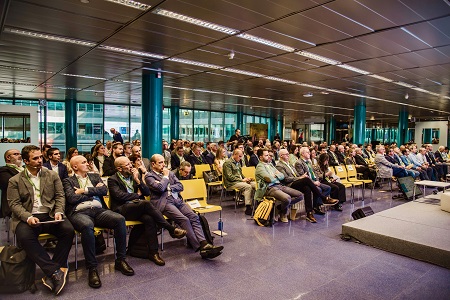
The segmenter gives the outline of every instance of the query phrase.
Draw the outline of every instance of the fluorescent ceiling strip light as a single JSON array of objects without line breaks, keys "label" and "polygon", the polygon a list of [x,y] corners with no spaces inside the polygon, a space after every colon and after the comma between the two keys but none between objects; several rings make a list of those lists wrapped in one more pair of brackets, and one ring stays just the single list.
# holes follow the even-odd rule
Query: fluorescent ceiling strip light
[{"label": "fluorescent ceiling strip light", "polygon": [[34,87],[38,86],[38,85],[26,83],[20,83],[9,81],[0,81],[0,84],[10,84],[14,85],[29,86],[36,86]]},{"label": "fluorescent ceiling strip light", "polygon": [[91,47],[96,45],[96,43],[91,42],[82,40],[69,38],[60,36],[47,34],[33,31],[24,30],[8,27],[4,30],[11,33],[38,38],[54,41],[58,41],[68,43],[81,45]]},{"label": "fluorescent ceiling strip light", "polygon": [[224,93],[224,95],[237,97],[246,98],[252,98],[249,96],[236,94],[228,93]]},{"label": "fluorescent ceiling strip light", "polygon": [[106,78],[102,77],[98,77],[85,75],[71,74],[65,73],[61,73],[61,75],[72,77],[85,78],[90,79],[105,80],[109,80]]},{"label": "fluorescent ceiling strip light", "polygon": [[127,80],[115,79],[109,79],[112,81],[120,82],[125,83],[140,84],[142,84],[142,82],[131,81]]},{"label": "fluorescent ceiling strip light", "polygon": [[416,86],[406,83],[399,81],[397,82],[393,82],[396,84],[404,87],[411,88],[415,88]]},{"label": "fluorescent ceiling strip light", "polygon": [[221,70],[228,72],[240,74],[255,77],[264,77],[265,75],[253,72],[241,70],[240,69],[228,68],[224,68]]},{"label": "fluorescent ceiling strip light", "polygon": [[390,79],[385,77],[374,74],[369,74],[368,76],[378,79],[388,82],[392,82],[394,81]]},{"label": "fluorescent ceiling strip light", "polygon": [[369,75],[371,73],[366,71],[365,71],[355,67],[345,64],[338,64],[340,65],[336,65],[341,68],[342,68],[358,73],[365,75]]},{"label": "fluorescent ceiling strip light", "polygon": [[329,8],[324,5],[322,7],[342,17],[363,27],[373,32],[375,31],[375,30],[355,20],[351,19],[351,18],[344,15],[334,10]]},{"label": "fluorescent ceiling strip light", "polygon": [[168,57],[166,56],[157,54],[141,51],[134,50],[123,48],[116,47],[103,45],[99,45],[98,49],[103,49],[112,51],[117,52],[135,55],[138,56],[153,58],[158,59],[164,59]]},{"label": "fluorescent ceiling strip light", "polygon": [[198,66],[213,69],[219,69],[223,67],[217,65],[200,62],[196,61],[172,57],[173,58],[169,58],[166,60],[171,61],[186,64]]},{"label": "fluorescent ceiling strip light", "polygon": [[55,72],[39,70],[35,69],[31,69],[18,67],[14,67],[8,66],[0,65],[0,68],[10,69],[14,70],[25,71],[37,72],[41,73],[54,74]]},{"label": "fluorescent ceiling strip light", "polygon": [[326,63],[332,65],[336,65],[341,64],[341,62],[319,55],[306,51],[302,50],[302,51],[295,52],[296,54],[312,59]]},{"label": "fluorescent ceiling strip light", "polygon": [[195,25],[206,28],[216,31],[224,33],[229,35],[233,35],[239,32],[238,30],[213,23],[199,19],[180,14],[170,11],[163,9],[157,9],[153,11],[153,13],[174,19]]},{"label": "fluorescent ceiling strip light", "polygon": [[264,79],[267,79],[281,82],[289,84],[294,84],[292,85],[298,84],[296,83],[298,82],[289,80],[276,77],[270,76],[266,76],[268,77],[264,77]]},{"label": "fluorescent ceiling strip light", "polygon": [[421,88],[415,87],[411,89],[413,89],[414,90],[430,94],[436,96],[440,96],[440,94],[426,90]]},{"label": "fluorescent ceiling strip light", "polygon": [[128,0],[105,0],[105,1],[114,3],[122,5],[144,11],[149,9],[152,6],[150,5],[141,3],[136,1]]},{"label": "fluorescent ceiling strip light", "polygon": [[294,52],[295,50],[295,48],[278,43],[272,41],[267,39],[262,38],[252,35],[246,33],[242,33],[242,34],[237,35],[238,37],[255,42],[261,44],[265,45],[282,50],[286,51],[287,52]]},{"label": "fluorescent ceiling strip light", "polygon": [[428,47],[433,48],[433,46],[423,40],[416,35],[411,32],[405,28],[403,27],[399,28],[406,33],[410,35],[418,40],[423,43],[427,45]]}]

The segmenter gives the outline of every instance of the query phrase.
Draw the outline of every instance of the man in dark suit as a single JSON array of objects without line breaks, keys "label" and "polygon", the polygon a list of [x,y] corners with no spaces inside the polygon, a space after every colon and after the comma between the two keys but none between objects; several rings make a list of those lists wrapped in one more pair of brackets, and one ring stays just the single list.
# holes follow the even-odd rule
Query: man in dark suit
[{"label": "man in dark suit", "polygon": [[171,169],[174,170],[178,168],[179,168],[181,162],[186,161],[188,161],[188,157],[185,155],[183,146],[177,146],[174,153],[171,156]]},{"label": "man in dark suit", "polygon": [[181,238],[186,235],[186,231],[173,226],[166,221],[163,216],[145,197],[150,195],[150,191],[148,187],[144,182],[140,180],[141,177],[137,169],[133,167],[129,159],[125,157],[120,157],[115,160],[115,164],[117,172],[108,179],[108,187],[110,195],[110,205],[112,210],[121,214],[128,220],[138,220],[143,222],[145,227],[144,233],[148,242],[149,252],[149,259],[156,264],[162,266],[166,264],[160,256],[158,252],[158,243],[157,234],[158,226],[167,229],[173,238]]},{"label": "man in dark suit", "polygon": [[338,166],[340,164],[339,161],[339,160],[336,154],[336,146],[332,144],[332,146],[331,144],[328,151],[329,159],[329,165],[332,166]]},{"label": "man in dark suit", "polygon": [[47,154],[49,159],[47,162],[43,163],[43,167],[46,167],[47,169],[55,171],[59,176],[62,182],[65,178],[68,178],[68,171],[66,166],[59,161],[61,161],[61,157],[60,152],[58,148],[51,148],[47,150]]},{"label": "man in dark suit", "polygon": [[[9,205],[12,212],[12,230],[15,230],[17,242],[25,251],[28,257],[40,267],[46,276],[42,280],[43,284],[57,295],[61,292],[66,283],[67,271],[67,259],[71,248],[74,235],[74,230],[70,222],[63,219],[65,204],[64,190],[59,176],[54,172],[42,167],[42,155],[38,146],[30,145],[23,148],[21,155],[26,166],[25,170],[12,177],[9,181],[7,196]],[[59,240],[52,259],[37,239],[40,233],[49,233],[55,236]],[[56,223],[41,223],[48,221],[56,221]]]},{"label": "man in dark suit", "polygon": [[211,165],[215,163],[214,162],[217,150],[218,150],[218,147],[216,143],[209,143],[210,151],[207,150],[202,153],[202,156],[203,154],[205,158],[207,163]]},{"label": "man in dark suit", "polygon": [[185,161],[181,163],[179,168],[174,172],[175,176],[180,180],[189,180],[193,178],[192,174],[191,173],[191,166],[189,162],[187,161]]},{"label": "man in dark suit", "polygon": [[114,233],[116,252],[115,269],[120,271],[125,275],[130,276],[134,275],[134,271],[125,260],[126,256],[126,234],[125,217],[106,208],[103,197],[107,195],[107,188],[98,174],[94,173],[88,173],[89,167],[87,160],[84,156],[79,155],[71,158],[70,162],[71,166],[74,171],[74,175],[64,180],[63,184],[67,202],[66,209],[67,216],[77,231],[81,233],[81,241],[86,262],[85,264],[88,271],[88,283],[90,287],[97,288],[101,287],[101,281],[97,269],[98,263],[95,256],[95,245],[94,226],[105,228],[114,229]]},{"label": "man in dark suit", "polygon": [[345,165],[345,149],[343,145],[338,145],[337,150],[335,153],[338,159],[339,164],[341,165]]},{"label": "man in dark suit", "polygon": [[113,138],[114,142],[118,142],[122,144],[124,143],[123,139],[120,133],[121,132],[118,132],[115,128],[111,128],[110,131],[113,135]]},{"label": "man in dark suit", "polygon": [[201,155],[201,149],[197,144],[193,144],[192,149],[191,147],[192,153],[188,158],[189,163],[190,162],[192,168],[191,170],[191,174],[194,175],[195,175],[195,165],[206,164],[207,164],[207,162],[205,158]]},{"label": "man in dark suit", "polygon": [[123,153],[123,145],[119,143],[115,143],[112,147],[112,151],[110,156],[106,158],[105,158],[103,166],[103,176],[111,176],[116,173],[115,162],[114,164],[115,160],[119,157],[122,157]]},{"label": "man in dark suit", "polygon": [[255,146],[254,148],[253,146],[253,154],[251,154],[249,161],[249,166],[255,166],[255,168],[258,164],[259,163],[259,159],[257,155],[257,151],[261,148],[259,146]]},{"label": "man in dark suit", "polygon": [[151,196],[151,201],[161,213],[176,223],[187,232],[186,236],[189,243],[195,251],[200,251],[201,258],[214,258],[221,254],[224,246],[214,246],[206,241],[198,215],[192,211],[189,205],[185,204],[179,193],[183,190],[183,186],[174,173],[165,168],[164,157],[158,154],[154,154],[151,158],[152,171],[147,173],[145,177],[145,181],[150,190]]},{"label": "man in dark suit", "polygon": [[9,179],[19,173],[23,171],[22,163],[22,159],[20,151],[16,149],[9,149],[4,154],[4,158],[7,165],[0,167],[0,178],[1,200],[1,217],[3,218],[7,217],[11,217],[11,211],[8,204],[7,195],[7,190]]},{"label": "man in dark suit", "polygon": [[441,180],[441,181],[445,181],[448,170],[446,163],[443,163],[436,160],[433,150],[433,148],[432,144],[427,144],[425,147],[427,151],[426,156],[428,163],[435,166],[438,173],[438,175]]}]

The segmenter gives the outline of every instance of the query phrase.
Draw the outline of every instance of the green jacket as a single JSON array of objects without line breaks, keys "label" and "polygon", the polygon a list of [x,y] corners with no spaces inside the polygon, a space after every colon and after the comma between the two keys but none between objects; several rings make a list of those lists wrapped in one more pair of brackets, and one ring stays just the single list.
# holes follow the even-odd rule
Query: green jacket
[{"label": "green jacket", "polygon": [[[279,171],[271,164],[267,164],[260,161],[256,167],[255,172],[257,187],[255,194],[255,199],[258,201],[262,200],[266,192],[268,186],[275,184],[280,184],[280,181],[284,179],[284,175]],[[266,182],[264,178],[270,178],[271,182]],[[272,173],[276,175],[274,177]]]},{"label": "green jacket", "polygon": [[223,180],[224,184],[227,189],[232,186],[239,182],[241,182],[244,177],[239,161],[236,165],[235,159],[231,158],[224,162],[222,172]]}]

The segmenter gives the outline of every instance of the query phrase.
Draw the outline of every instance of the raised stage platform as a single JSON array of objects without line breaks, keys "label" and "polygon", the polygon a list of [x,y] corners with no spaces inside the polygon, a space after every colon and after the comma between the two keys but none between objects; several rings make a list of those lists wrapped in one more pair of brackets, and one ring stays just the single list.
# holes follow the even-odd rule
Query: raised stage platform
[{"label": "raised stage platform", "polygon": [[438,195],[430,195],[431,197],[421,198],[375,214],[364,218],[346,223],[342,225],[342,233],[350,236],[368,245],[387,251],[399,254],[445,267],[450,269],[450,213],[441,210],[438,199],[433,199]]}]

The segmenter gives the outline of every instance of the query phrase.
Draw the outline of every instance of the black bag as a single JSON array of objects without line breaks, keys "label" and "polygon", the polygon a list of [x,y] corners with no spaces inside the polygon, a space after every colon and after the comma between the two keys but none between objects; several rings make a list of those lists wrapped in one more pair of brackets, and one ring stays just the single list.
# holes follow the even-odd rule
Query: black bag
[{"label": "black bag", "polygon": [[36,291],[35,278],[35,263],[27,257],[25,250],[19,248],[11,245],[11,246],[0,247],[0,293],[21,293],[27,290],[33,293]]},{"label": "black bag", "polygon": [[211,233],[210,229],[209,224],[205,216],[198,213],[199,218],[203,231],[205,238],[205,239],[209,244],[213,245],[214,243],[214,238]]},{"label": "black bag", "polygon": [[127,254],[133,257],[144,258],[149,258],[149,256],[150,250],[148,246],[148,242],[146,239],[144,233],[145,229],[144,224],[134,225],[130,233],[129,238],[128,245]]},{"label": "black bag", "polygon": [[203,171],[203,178],[206,184],[207,183],[215,182],[219,181],[219,176],[216,170],[212,170],[210,171]]},{"label": "black bag", "polygon": [[101,233],[95,236],[95,247],[96,255],[101,254],[106,250],[106,243],[103,234],[103,232],[99,232]]}]

